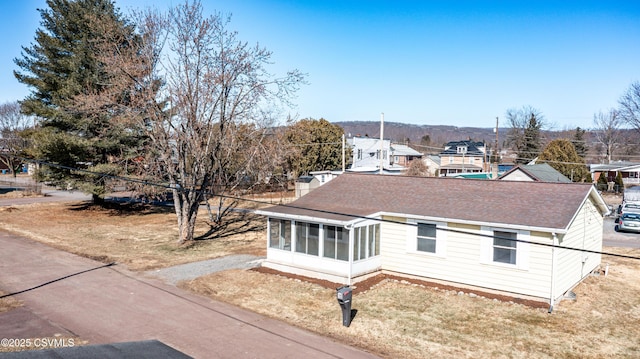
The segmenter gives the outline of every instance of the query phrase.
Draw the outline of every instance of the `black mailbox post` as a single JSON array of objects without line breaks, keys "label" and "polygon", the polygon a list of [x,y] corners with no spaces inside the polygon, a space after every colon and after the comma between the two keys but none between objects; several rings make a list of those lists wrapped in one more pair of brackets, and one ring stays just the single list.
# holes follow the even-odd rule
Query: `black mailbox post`
[{"label": "black mailbox post", "polygon": [[351,320],[351,309],[352,291],[349,286],[344,286],[337,289],[337,299],[342,311],[343,320],[343,324],[345,327],[349,327]]}]

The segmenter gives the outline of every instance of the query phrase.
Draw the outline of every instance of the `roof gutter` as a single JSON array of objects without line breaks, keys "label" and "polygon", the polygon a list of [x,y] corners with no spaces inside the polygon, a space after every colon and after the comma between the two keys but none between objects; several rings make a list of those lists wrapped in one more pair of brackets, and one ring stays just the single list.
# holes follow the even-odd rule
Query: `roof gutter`
[{"label": "roof gutter", "polygon": [[514,229],[532,231],[536,231],[550,233],[567,234],[567,228],[560,228],[540,227],[502,223],[478,221],[466,220],[451,218],[440,217],[418,216],[414,214],[395,213],[385,212],[379,212],[370,216],[388,216],[399,217],[422,220],[462,224],[482,226],[510,228]]},{"label": "roof gutter", "polygon": [[336,219],[331,219],[319,217],[310,216],[306,216],[295,214],[257,210],[254,213],[262,216],[274,218],[285,219],[292,219],[296,221],[329,224],[336,226],[344,227],[348,229],[358,222],[366,221],[375,220],[375,218],[358,218],[347,221],[343,221]]}]

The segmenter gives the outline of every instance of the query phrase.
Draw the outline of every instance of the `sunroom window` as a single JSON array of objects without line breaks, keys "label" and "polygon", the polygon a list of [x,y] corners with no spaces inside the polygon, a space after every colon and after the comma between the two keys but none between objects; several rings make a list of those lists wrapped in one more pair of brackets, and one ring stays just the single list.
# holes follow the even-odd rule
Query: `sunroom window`
[{"label": "sunroom window", "polygon": [[324,242],[323,257],[347,261],[349,257],[349,231],[342,227],[332,226],[324,226]]},{"label": "sunroom window", "polygon": [[291,250],[291,225],[290,221],[286,220],[275,219],[269,218],[269,247],[274,248],[286,250]]},{"label": "sunroom window", "polygon": [[296,252],[309,254],[312,255],[318,255],[319,245],[319,225],[311,223],[296,223]]}]

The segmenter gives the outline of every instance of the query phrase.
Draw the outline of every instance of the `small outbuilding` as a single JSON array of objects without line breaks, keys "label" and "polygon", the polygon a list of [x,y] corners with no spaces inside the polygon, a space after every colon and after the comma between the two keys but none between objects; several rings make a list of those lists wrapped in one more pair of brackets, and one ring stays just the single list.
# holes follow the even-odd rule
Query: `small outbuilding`
[{"label": "small outbuilding", "polygon": [[299,198],[307,194],[320,186],[320,183],[316,177],[312,176],[300,176],[295,183],[295,198]]},{"label": "small outbuilding", "polygon": [[289,204],[271,207],[257,212],[267,217],[267,259],[263,265],[281,271],[323,279],[350,285],[377,273],[402,275],[495,291],[516,297],[523,296],[552,304],[600,266],[604,215],[609,212],[607,206],[592,184],[506,181],[354,174],[346,173]]}]

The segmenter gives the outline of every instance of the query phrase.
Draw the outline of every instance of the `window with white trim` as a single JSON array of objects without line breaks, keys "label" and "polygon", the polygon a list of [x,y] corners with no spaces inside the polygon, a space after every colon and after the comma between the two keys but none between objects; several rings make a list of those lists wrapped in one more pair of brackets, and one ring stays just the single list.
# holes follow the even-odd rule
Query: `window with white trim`
[{"label": "window with white trim", "polygon": [[436,253],[436,238],[437,228],[435,224],[429,223],[418,223],[417,242],[417,246],[416,250],[423,252]]},{"label": "window with white trim", "polygon": [[407,226],[407,252],[411,253],[433,255],[444,257],[446,256],[446,231],[441,230],[439,229],[448,227],[446,222],[431,222],[409,219],[408,223],[413,225]]},{"label": "window with white trim", "polygon": [[291,250],[291,222],[287,220],[269,218],[268,222],[269,224],[269,247],[278,249],[287,250]]},{"label": "window with white trim", "polygon": [[493,233],[493,253],[492,260],[495,262],[517,265],[517,242],[515,241],[517,238],[517,233],[501,231],[494,230]]},{"label": "window with white trim", "polygon": [[529,263],[530,239],[531,235],[529,231],[506,228],[488,227],[483,226],[480,231],[484,235],[481,241],[481,263],[499,266],[504,266],[516,268],[522,270],[529,270]]}]

